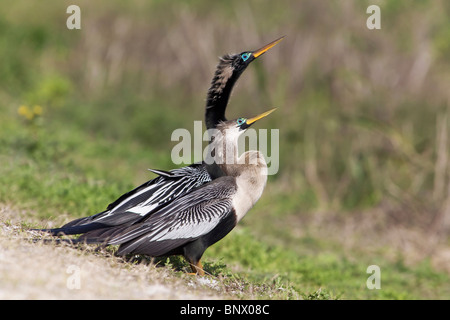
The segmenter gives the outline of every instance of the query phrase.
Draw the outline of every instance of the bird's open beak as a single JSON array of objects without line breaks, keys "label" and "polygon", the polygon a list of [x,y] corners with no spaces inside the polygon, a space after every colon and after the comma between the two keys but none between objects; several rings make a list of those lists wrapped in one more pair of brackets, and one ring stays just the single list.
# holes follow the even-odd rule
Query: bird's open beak
[{"label": "bird's open beak", "polygon": [[274,108],[261,114],[252,118],[246,120],[247,125],[251,125],[252,124],[258,120],[259,120],[265,117],[277,109],[278,108]]},{"label": "bird's open beak", "polygon": [[256,58],[264,53],[273,47],[278,43],[283,40],[285,36],[283,36],[275,40],[261,48],[253,52],[253,56]]}]

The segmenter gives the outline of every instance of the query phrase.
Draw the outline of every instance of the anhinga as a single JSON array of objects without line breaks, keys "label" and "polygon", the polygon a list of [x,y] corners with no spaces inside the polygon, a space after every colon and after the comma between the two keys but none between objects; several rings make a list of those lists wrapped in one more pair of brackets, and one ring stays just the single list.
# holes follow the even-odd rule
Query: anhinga
[{"label": "anhinga", "polygon": [[248,119],[242,118],[218,123],[216,127],[218,133],[213,141],[214,147],[223,151],[216,156],[227,160],[232,159],[231,163],[224,161],[217,162],[225,174],[220,177],[186,193],[149,215],[143,217],[132,225],[120,225],[88,231],[73,242],[78,243],[113,245],[119,245],[117,255],[136,254],[155,256],[183,255],[190,264],[194,273],[205,275],[200,260],[205,250],[228,234],[253,206],[261,196],[267,180],[267,165],[262,154],[258,151],[247,151],[239,157],[237,152],[238,138],[247,128],[258,120],[266,116],[276,109],[272,109],[253,118]]},{"label": "anhinga", "polygon": [[[106,210],[97,214],[72,221],[59,228],[44,230],[54,235],[63,234],[69,235],[80,234],[101,229],[108,229],[116,226],[125,228],[130,227],[136,223],[146,219],[167,206],[176,199],[196,188],[217,178],[225,175],[223,168],[216,165],[201,162],[169,171],[157,170],[150,170],[160,175],[155,178],[120,196],[117,200],[108,205]],[[233,86],[250,63],[281,41],[285,37],[282,37],[254,51],[245,51],[239,54],[230,55],[228,54],[221,57],[207,94],[205,120],[207,129],[215,128],[222,122],[226,122],[225,111]]]},{"label": "anhinga", "polygon": [[206,126],[207,129],[215,128],[220,121],[226,121],[225,110],[232,90],[237,80],[249,64],[284,39],[284,36],[277,39],[257,50],[253,51],[245,51],[239,54],[228,54],[221,57],[207,95],[205,118]]}]

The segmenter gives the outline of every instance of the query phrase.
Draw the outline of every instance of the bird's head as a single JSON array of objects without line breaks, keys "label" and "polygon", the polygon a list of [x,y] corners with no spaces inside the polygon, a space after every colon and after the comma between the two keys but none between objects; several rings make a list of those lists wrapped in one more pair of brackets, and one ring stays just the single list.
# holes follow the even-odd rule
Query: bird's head
[{"label": "bird's head", "polygon": [[249,64],[262,55],[277,44],[285,38],[283,36],[256,50],[252,51],[244,51],[238,54],[229,55],[225,55],[225,56],[221,58],[223,62],[228,63],[230,66],[233,72],[238,74],[242,73]]},{"label": "bird's head", "polygon": [[205,158],[205,162],[210,163],[216,163],[226,175],[237,176],[242,173],[242,169],[239,168],[241,164],[254,165],[257,167],[267,167],[263,155],[258,151],[254,150],[246,152],[240,156],[238,156],[238,139],[249,127],[259,120],[265,117],[277,109],[275,108],[251,118],[242,118],[220,122],[215,129],[210,129],[214,132],[211,136],[212,140],[207,158]]},{"label": "bird's head", "polygon": [[215,128],[221,120],[226,122],[225,111],[233,86],[250,63],[262,55],[284,39],[284,36],[283,36],[256,50],[252,51],[245,51],[238,54],[227,54],[221,57],[207,94],[205,115],[206,125],[208,129]]},{"label": "bird's head", "polygon": [[235,120],[234,119],[236,128],[237,129],[242,133],[257,121],[267,116],[277,109],[278,108],[274,108],[272,109],[267,111],[254,117],[248,119],[246,118],[242,118],[242,117]]},{"label": "bird's head", "polygon": [[216,128],[222,137],[222,139],[228,142],[235,143],[238,137],[243,133],[252,125],[259,120],[267,116],[278,108],[274,108],[254,117],[250,118],[245,118],[241,117],[237,119],[224,121],[218,124]]}]

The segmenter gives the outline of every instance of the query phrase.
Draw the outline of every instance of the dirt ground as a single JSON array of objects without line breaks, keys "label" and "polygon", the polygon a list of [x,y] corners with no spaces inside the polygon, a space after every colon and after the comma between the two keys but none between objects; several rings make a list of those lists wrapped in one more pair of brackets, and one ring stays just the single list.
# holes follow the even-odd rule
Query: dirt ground
[{"label": "dirt ground", "polygon": [[[91,246],[84,249],[75,248],[67,244],[60,244],[33,242],[33,239],[43,237],[41,233],[30,231],[21,224],[28,221],[25,213],[15,211],[9,206],[0,204],[0,299],[184,299],[189,300],[212,299],[229,299],[234,297],[225,296],[220,286],[214,280],[188,275],[176,276],[167,268],[160,268],[150,264],[130,264],[104,250],[97,252]],[[381,213],[374,211],[365,213],[365,217],[358,220],[347,219],[343,221],[327,221],[326,215],[317,215],[315,220],[308,223],[317,228],[317,233],[341,235],[346,233],[348,239],[359,239],[355,248],[355,241],[340,241],[345,250],[359,250],[363,247],[365,251],[378,250],[385,247],[384,255],[392,254],[394,260],[396,252],[402,252],[406,263],[412,265],[428,257],[437,270],[450,272],[450,250],[445,240],[423,232],[406,228],[383,228],[386,224]],[[292,226],[297,225],[296,221],[291,221]],[[301,228],[298,231],[300,237],[303,232]],[[295,226],[292,233],[296,233]]]},{"label": "dirt ground", "polygon": [[76,249],[63,244],[58,245],[31,241],[40,233],[24,230],[17,221],[18,214],[3,206],[0,210],[0,299],[188,299],[219,299],[218,290],[211,289],[195,276],[174,277],[164,268],[159,268],[154,265],[124,263],[122,259],[109,254],[103,251],[97,253],[90,249]]}]

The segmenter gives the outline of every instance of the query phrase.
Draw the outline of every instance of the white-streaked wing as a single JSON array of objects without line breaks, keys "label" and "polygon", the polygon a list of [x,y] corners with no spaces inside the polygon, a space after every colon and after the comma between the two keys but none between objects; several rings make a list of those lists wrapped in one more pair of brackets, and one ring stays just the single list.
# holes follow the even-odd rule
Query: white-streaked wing
[{"label": "white-streaked wing", "polygon": [[[158,210],[170,202],[197,187],[198,187],[212,180],[204,164],[200,162],[189,166],[169,171],[169,172],[158,170],[162,175],[143,184],[119,197],[117,200],[108,205],[106,210],[94,215],[74,220],[64,225],[59,231],[68,234],[74,234],[87,232],[96,224],[100,224],[104,227],[111,226],[128,226],[139,221],[147,215]],[[86,225],[85,229],[81,228]]]},{"label": "white-streaked wing", "polygon": [[149,216],[144,222],[133,225],[123,232],[109,239],[108,244],[120,244],[137,239],[129,246],[139,246],[140,242],[151,241],[158,241],[178,239],[194,239],[206,234],[216,227],[222,219],[232,212],[232,197],[236,191],[236,186],[235,179],[231,177],[221,177],[175,200],[160,210]]},{"label": "white-streaked wing", "polygon": [[137,188],[128,194],[128,196],[119,198],[116,202],[109,206],[109,211],[104,215],[94,220],[99,223],[104,219],[123,212],[135,213],[140,216],[144,216],[153,210],[201,185],[207,182],[212,181],[204,166],[190,166],[185,168],[175,169],[170,171],[171,177],[161,176]]}]

